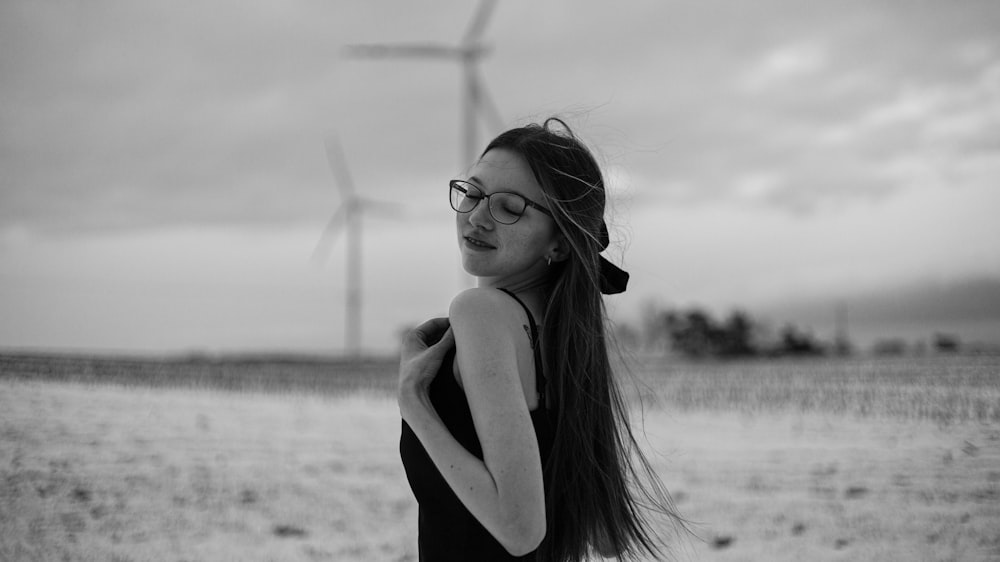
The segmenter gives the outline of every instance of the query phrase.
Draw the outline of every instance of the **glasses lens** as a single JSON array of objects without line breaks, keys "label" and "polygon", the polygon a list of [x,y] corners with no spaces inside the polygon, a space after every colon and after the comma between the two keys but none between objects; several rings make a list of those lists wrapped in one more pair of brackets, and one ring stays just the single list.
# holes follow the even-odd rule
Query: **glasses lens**
[{"label": "glasses lens", "polygon": [[467,183],[455,181],[451,183],[450,196],[451,206],[455,211],[464,213],[471,211],[482,197],[482,193],[475,187]]},{"label": "glasses lens", "polygon": [[512,224],[518,220],[523,214],[525,210],[526,204],[525,200],[517,194],[500,192],[493,194],[490,198],[490,210],[494,219],[503,224]]}]

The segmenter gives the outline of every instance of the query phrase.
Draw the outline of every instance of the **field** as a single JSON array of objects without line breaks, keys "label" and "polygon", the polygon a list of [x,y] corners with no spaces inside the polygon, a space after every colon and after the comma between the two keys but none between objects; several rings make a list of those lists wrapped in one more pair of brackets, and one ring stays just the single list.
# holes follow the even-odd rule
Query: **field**
[{"label": "field", "polygon": [[[279,358],[147,360],[6,355],[0,361],[0,560],[415,560],[416,512],[396,452],[399,426],[391,362],[345,363]],[[676,540],[674,556],[680,560],[1000,560],[1000,358],[987,356],[931,356],[916,358],[698,364],[648,358],[633,365],[634,382],[626,382],[640,439],[696,535]]]}]

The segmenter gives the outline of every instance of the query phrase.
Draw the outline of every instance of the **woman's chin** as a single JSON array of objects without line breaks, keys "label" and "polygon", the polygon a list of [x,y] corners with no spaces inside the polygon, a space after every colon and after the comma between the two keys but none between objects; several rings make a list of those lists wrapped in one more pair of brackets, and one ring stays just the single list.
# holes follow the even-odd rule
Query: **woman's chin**
[{"label": "woman's chin", "polygon": [[462,267],[464,271],[470,275],[478,277],[490,275],[490,269],[489,264],[485,263],[480,254],[463,252],[461,257]]},{"label": "woman's chin", "polygon": [[489,272],[482,267],[470,266],[466,264],[463,264],[463,268],[464,272],[471,276],[476,278],[487,277],[489,276]]}]

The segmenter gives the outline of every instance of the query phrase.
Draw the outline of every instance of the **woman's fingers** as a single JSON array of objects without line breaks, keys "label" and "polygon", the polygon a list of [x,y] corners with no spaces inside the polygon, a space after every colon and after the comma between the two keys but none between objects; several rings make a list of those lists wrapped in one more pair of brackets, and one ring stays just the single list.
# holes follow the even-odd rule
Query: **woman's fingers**
[{"label": "woman's fingers", "polygon": [[404,389],[421,389],[425,391],[436,374],[446,354],[455,344],[454,335],[447,318],[436,318],[423,323],[406,334],[401,351],[399,379],[400,397],[405,395]]},{"label": "woman's fingers", "polygon": [[439,340],[435,346],[438,346],[446,350],[454,346],[455,341],[454,332],[450,326],[449,326],[445,332]]},{"label": "woman's fingers", "polygon": [[429,357],[434,357],[438,362],[454,345],[454,338],[453,331],[449,326],[444,334],[433,344],[427,348]]},{"label": "woman's fingers", "polygon": [[414,331],[417,332],[419,339],[429,346],[440,340],[450,327],[450,323],[447,317],[433,318],[419,325]]},{"label": "woman's fingers", "polygon": [[441,340],[450,330],[450,326],[448,318],[434,318],[423,323],[409,332],[404,339],[404,347],[409,351],[419,351],[428,348]]}]

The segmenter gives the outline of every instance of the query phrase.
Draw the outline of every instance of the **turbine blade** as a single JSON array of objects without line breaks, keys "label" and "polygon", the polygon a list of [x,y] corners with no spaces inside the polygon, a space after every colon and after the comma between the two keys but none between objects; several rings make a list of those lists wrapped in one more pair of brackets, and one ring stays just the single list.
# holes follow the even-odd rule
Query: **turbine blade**
[{"label": "turbine blade", "polygon": [[345,54],[350,57],[373,58],[440,58],[453,59],[461,56],[462,51],[455,47],[446,45],[426,43],[427,44],[371,44],[349,45],[344,48]]},{"label": "turbine blade", "polygon": [[496,3],[495,0],[481,0],[477,8],[463,37],[462,42],[463,45],[475,43],[477,39],[483,32],[493,12]]},{"label": "turbine blade", "polygon": [[358,204],[365,212],[370,211],[388,217],[397,217],[405,214],[406,206],[400,203],[388,201],[383,201],[372,199],[360,198],[356,200]]},{"label": "turbine blade", "polygon": [[483,118],[486,125],[494,134],[498,134],[504,129],[504,120],[493,98],[486,87],[484,82],[478,72],[474,72],[473,80],[476,84],[475,88],[477,93],[476,101],[478,106],[477,108]]},{"label": "turbine blade", "polygon": [[325,141],[326,153],[329,165],[333,174],[337,187],[342,193],[343,199],[345,203],[354,197],[354,185],[350,175],[342,147],[338,139],[335,135],[331,135]]},{"label": "turbine blade", "polygon": [[320,237],[312,254],[311,261],[317,264],[325,260],[329,255],[330,249],[340,230],[342,230],[349,212],[347,205],[342,204],[336,210],[321,233]]}]

